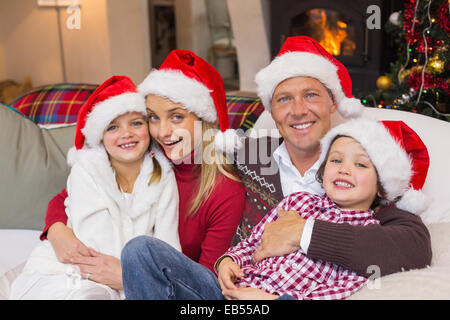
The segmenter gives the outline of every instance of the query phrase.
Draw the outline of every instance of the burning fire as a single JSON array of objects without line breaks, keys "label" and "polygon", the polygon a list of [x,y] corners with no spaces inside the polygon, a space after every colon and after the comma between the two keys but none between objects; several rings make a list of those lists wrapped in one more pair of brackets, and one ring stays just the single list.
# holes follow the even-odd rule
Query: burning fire
[{"label": "burning fire", "polygon": [[312,36],[332,55],[353,55],[355,48],[355,42],[349,39],[347,23],[338,19],[336,12],[322,9],[313,9],[308,12],[310,26],[314,31]]}]

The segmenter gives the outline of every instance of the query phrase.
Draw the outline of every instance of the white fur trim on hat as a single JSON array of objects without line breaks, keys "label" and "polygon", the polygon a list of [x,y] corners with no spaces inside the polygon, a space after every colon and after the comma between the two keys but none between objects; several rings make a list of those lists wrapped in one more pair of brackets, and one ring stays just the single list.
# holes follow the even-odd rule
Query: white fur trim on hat
[{"label": "white fur trim on hat", "polygon": [[421,191],[415,190],[411,188],[405,192],[400,200],[396,202],[396,206],[400,209],[413,213],[417,214],[423,212],[428,208],[430,203],[430,199]]},{"label": "white fur trim on hat", "polygon": [[363,106],[358,99],[346,97],[342,89],[340,80],[337,73],[338,69],[337,66],[327,59],[319,55],[307,52],[289,52],[275,58],[269,65],[258,72],[255,77],[255,81],[257,85],[257,93],[266,109],[271,112],[271,106],[272,97],[276,87],[283,81],[289,78],[300,76],[314,78],[318,80],[329,89],[330,89],[337,104],[339,113],[346,117],[355,117],[361,114]]},{"label": "white fur trim on hat", "polygon": [[[404,195],[409,188],[410,180],[413,173],[411,161],[407,154],[402,147],[392,136],[384,126],[383,124],[372,120],[362,119],[354,119],[337,126],[329,131],[321,140],[321,145],[322,151],[319,160],[321,164],[324,160],[334,138],[339,135],[349,136],[357,140],[366,151],[374,166],[376,167],[380,181],[386,193],[387,201],[394,202],[398,198]],[[411,210],[412,213],[417,210]]]},{"label": "white fur trim on hat", "polygon": [[217,113],[215,105],[208,88],[197,80],[188,77],[180,71],[164,69],[166,70],[153,70],[138,87],[139,92],[146,96],[149,94],[153,94],[167,98],[177,103],[181,103],[188,111],[192,112],[202,119],[208,122],[215,122],[217,119]]},{"label": "white fur trim on hat", "polygon": [[129,112],[139,112],[146,116],[146,110],[145,99],[140,93],[130,92],[114,96],[96,104],[88,115],[84,128],[81,130],[85,138],[86,143],[91,147],[98,145],[102,139],[104,131],[108,125],[113,120],[119,116]]},{"label": "white fur trim on hat", "polygon": [[234,129],[228,129],[224,132],[218,131],[214,139],[214,146],[216,151],[225,153],[230,154],[239,149],[242,148],[243,144],[241,138]]}]

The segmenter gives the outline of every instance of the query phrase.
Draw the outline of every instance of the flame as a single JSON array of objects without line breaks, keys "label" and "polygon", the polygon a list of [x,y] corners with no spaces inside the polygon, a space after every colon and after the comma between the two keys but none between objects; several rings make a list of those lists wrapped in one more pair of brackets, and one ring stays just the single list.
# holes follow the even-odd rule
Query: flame
[{"label": "flame", "polygon": [[330,18],[332,19],[327,19],[327,12],[323,9],[313,9],[308,12],[311,25],[315,31],[319,42],[331,55],[338,55],[342,54],[347,55],[353,55],[355,48],[355,43],[348,38],[347,25],[344,21],[338,20],[335,15]]},{"label": "flame", "polygon": [[342,41],[347,38],[347,32],[344,30],[347,28],[347,24],[341,21],[337,21],[337,28],[330,28],[328,24],[326,24],[323,33],[323,39],[319,42],[324,48],[326,50],[333,55],[341,55],[341,45]]}]

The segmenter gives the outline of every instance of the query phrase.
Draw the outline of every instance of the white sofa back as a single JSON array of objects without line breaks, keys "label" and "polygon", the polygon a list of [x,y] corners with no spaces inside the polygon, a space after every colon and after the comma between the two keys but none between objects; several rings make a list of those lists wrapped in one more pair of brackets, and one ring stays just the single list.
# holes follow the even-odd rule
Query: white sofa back
[{"label": "white sofa back", "polygon": [[[389,109],[382,109],[365,107],[362,116],[376,120],[401,120],[417,132],[428,149],[430,160],[430,165],[426,181],[423,190],[432,200],[430,207],[420,215],[425,224],[441,222],[450,222],[450,123],[430,117],[419,114],[408,112]],[[256,122],[249,136],[255,137],[269,135],[274,136],[279,136],[274,122],[269,112],[264,111]],[[344,121],[336,112],[332,119],[332,127]]]}]

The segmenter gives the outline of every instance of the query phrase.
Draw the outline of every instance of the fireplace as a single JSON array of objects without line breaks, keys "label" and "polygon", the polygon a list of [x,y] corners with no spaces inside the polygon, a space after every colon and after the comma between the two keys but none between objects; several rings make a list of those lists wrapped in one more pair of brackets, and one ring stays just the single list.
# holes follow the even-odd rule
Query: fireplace
[{"label": "fireplace", "polygon": [[[383,48],[382,42],[383,37],[382,30],[370,30],[366,28],[366,20],[369,15],[366,12],[368,5],[378,5],[384,14],[383,5],[387,1],[379,0],[360,0],[356,1],[340,0],[270,0],[270,30],[271,38],[270,45],[272,58],[276,56],[282,44],[287,37],[298,35],[306,35],[315,39],[330,53],[347,67],[353,82],[353,94],[360,97],[370,92],[376,88],[376,80],[382,70]],[[382,25],[386,21],[386,17],[381,17]]]}]

